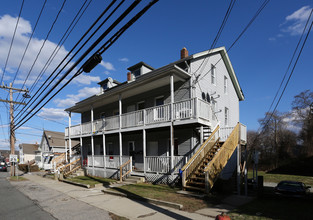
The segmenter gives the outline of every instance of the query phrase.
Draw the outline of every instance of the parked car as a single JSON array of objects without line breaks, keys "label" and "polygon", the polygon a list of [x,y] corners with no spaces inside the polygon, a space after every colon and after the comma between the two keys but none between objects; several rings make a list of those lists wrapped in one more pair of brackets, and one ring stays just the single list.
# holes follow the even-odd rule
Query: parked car
[{"label": "parked car", "polygon": [[0,163],[0,171],[4,171],[7,172],[7,166],[6,162],[2,161]]},{"label": "parked car", "polygon": [[303,197],[309,194],[311,186],[306,186],[304,183],[295,181],[280,181],[274,189],[276,195],[286,196],[295,197]]}]

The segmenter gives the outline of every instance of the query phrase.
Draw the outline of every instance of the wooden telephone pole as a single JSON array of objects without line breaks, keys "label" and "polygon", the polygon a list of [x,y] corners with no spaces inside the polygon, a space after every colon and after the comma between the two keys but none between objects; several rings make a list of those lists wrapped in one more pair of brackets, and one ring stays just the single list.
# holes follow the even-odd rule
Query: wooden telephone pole
[{"label": "wooden telephone pole", "polygon": [[[27,90],[15,88],[12,87],[12,83],[10,83],[10,86],[0,86],[0,88],[7,90],[9,93],[10,100],[6,100],[0,99],[0,102],[5,102],[10,104],[10,148],[11,152],[10,154],[14,155],[15,153],[15,140],[14,123],[14,104],[17,104],[26,105],[25,103],[17,102],[13,101],[13,93],[16,92],[23,92],[27,93],[29,91],[26,89]],[[14,176],[15,174],[15,167],[12,169],[14,165],[11,162],[11,176]]]}]

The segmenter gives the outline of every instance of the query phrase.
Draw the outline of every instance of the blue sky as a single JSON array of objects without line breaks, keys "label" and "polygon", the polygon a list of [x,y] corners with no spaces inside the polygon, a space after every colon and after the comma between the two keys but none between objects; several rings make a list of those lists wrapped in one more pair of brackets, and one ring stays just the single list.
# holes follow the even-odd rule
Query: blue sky
[{"label": "blue sky", "polygon": [[[103,62],[90,73],[81,75],[76,79],[39,112],[39,117],[34,117],[17,131],[17,144],[40,142],[42,129],[63,131],[68,120],[65,108],[98,92],[97,82],[110,76],[115,79],[122,82],[126,80],[127,68],[142,60],[155,68],[161,67],[179,59],[181,48],[186,47],[191,54],[209,49],[221,23],[230,1],[178,0],[160,0],[111,47],[103,56]],[[271,0],[256,20],[230,52],[229,56],[246,98],[240,105],[240,114],[241,122],[247,125],[249,130],[257,130],[259,126],[258,121],[268,109],[272,101],[288,65],[301,33],[307,17],[313,6],[312,0]],[[7,85],[12,81],[30,35],[44,1],[25,0],[24,6],[4,76],[4,81]],[[313,36],[309,36],[308,40],[286,91],[278,107],[278,111],[287,112],[291,110],[291,103],[295,95],[306,89],[312,89],[313,71],[312,55],[313,47]],[[22,84],[63,1],[59,0],[48,0],[15,83],[14,87],[21,88]],[[29,88],[32,84],[69,24],[84,1],[80,0],[67,0],[63,9],[31,73],[25,87]],[[224,46],[228,48],[233,42],[264,1],[241,0],[236,2],[216,47]],[[22,1],[2,0],[2,6],[0,10],[0,76],[3,74],[5,63]],[[40,82],[44,80],[84,32],[107,5],[107,1],[93,0],[76,27],[57,55]],[[1,118],[0,137],[0,149],[8,149],[8,115],[6,106],[0,103]],[[7,96],[7,92],[1,89],[0,96],[4,100]],[[77,114],[73,119],[73,124],[79,124],[79,118]],[[51,119],[59,123],[53,122],[46,119]],[[142,6],[149,1],[143,1]]]}]

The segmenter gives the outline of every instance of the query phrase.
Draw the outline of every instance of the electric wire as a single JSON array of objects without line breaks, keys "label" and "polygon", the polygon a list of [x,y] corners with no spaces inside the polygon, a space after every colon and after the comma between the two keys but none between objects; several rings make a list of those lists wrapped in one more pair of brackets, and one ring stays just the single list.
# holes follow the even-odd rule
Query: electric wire
[{"label": "electric wire", "polygon": [[[147,5],[130,20],[118,31],[101,47],[97,51],[95,54],[98,53],[102,54],[103,53],[111,46],[112,46],[117,39],[132,25],[150,8],[159,0],[153,0]],[[14,130],[18,129],[21,126],[29,120],[34,115],[38,113],[42,107],[43,107],[53,98],[77,76],[82,73],[82,66],[61,88],[55,93],[42,105],[28,118],[24,121],[23,120],[28,116],[26,116],[21,120],[20,121],[19,125],[15,126]],[[114,22],[113,26],[115,26],[114,24],[119,22],[120,18],[122,18],[126,16],[129,12],[133,10],[133,9],[140,1],[136,2],[135,2]],[[108,30],[102,35],[106,35],[106,32],[111,32]],[[95,41],[95,46],[97,45]],[[110,29],[112,28],[107,28]]]},{"label": "electric wire", "polygon": [[[50,81],[48,85],[46,87],[45,85],[55,73],[71,54],[74,50],[81,42],[93,28],[99,21],[108,11],[114,4],[117,0],[113,0],[98,17],[74,46],[63,59],[49,76],[36,92],[34,96],[32,96],[30,100],[28,102],[16,115],[17,119],[21,117],[20,113],[25,113],[25,111],[23,111],[27,106],[27,105],[31,106],[39,97],[51,84],[59,75],[64,69],[72,60],[83,48],[89,41],[98,31],[107,21],[113,14],[122,4],[124,0],[119,3],[114,9],[105,19],[98,27],[89,37],[80,47],[61,69],[59,70],[58,74],[54,76],[54,78]],[[43,87],[45,89],[39,93],[39,92]],[[40,94],[37,97],[36,96],[37,94]],[[35,98],[34,102],[32,100]]]},{"label": "electric wire", "polygon": [[307,25],[308,25],[313,12],[313,9],[312,9],[306,23],[300,38],[294,51],[291,59],[285,73],[281,82],[278,89],[272,102],[267,112],[270,112],[273,105],[283,84],[283,82],[284,82],[287,75],[287,73],[288,73],[295,56],[297,51],[298,51],[298,48],[301,42],[307,27]]},{"label": "electric wire", "polygon": [[[85,1],[78,11],[70,24],[60,40],[56,46],[40,72],[34,82],[29,91],[31,93],[43,75],[49,67],[52,62],[65,42],[77,24],[79,20],[83,14],[90,4],[92,0],[90,0],[87,6],[79,18],[77,19],[78,15],[80,14],[87,2],[87,0],[85,0]],[[77,20],[75,23],[76,18]]]},{"label": "electric wire", "polygon": [[47,0],[45,0],[43,5],[41,9],[35,24],[31,34],[29,38],[28,42],[24,51],[20,62],[16,72],[14,76],[13,82],[12,83],[12,87],[16,79],[19,72],[21,66],[23,62],[26,52],[27,51],[33,36],[36,29],[39,21],[41,17],[43,11],[45,7]]},{"label": "electric wire", "polygon": [[41,54],[42,50],[45,45],[47,40],[51,33],[54,27],[54,26],[58,19],[60,14],[62,11],[67,0],[64,0],[54,20],[44,40],[40,48],[38,53],[37,54],[33,63],[26,77],[22,86],[22,88],[24,87],[30,75],[30,74],[32,71],[38,59],[40,54]]},{"label": "electric wire", "polygon": [[263,127],[264,128],[266,128],[266,127],[270,120],[273,116],[281,100],[283,95],[285,92],[291,78],[294,72],[295,68],[302,53],[304,47],[306,43],[308,37],[311,31],[313,24],[313,22],[312,21],[309,29],[307,33],[305,38],[298,55],[291,71],[283,89],[279,98],[275,106],[266,123]]},{"label": "electric wire", "polygon": [[12,37],[8,53],[5,64],[3,72],[0,83],[0,85],[2,84],[6,69],[10,55],[13,44],[15,38],[16,32],[19,22],[20,18],[23,8],[24,4],[24,0],[22,2],[22,3],[19,14],[17,20],[13,35],[13,37]]},{"label": "electric wire", "polygon": [[[239,40],[251,25],[259,15],[265,7],[269,2],[271,0],[265,0],[259,8],[255,14],[249,22],[241,32],[231,45],[227,50],[226,52],[228,53]],[[199,81],[205,77],[205,76],[211,72],[211,68],[207,73],[205,73],[202,77],[198,79]],[[213,65],[215,66],[223,59],[221,58]]]},{"label": "electric wire", "polygon": [[[100,41],[104,39],[121,21],[142,1],[140,0],[136,0],[123,12],[105,32],[87,49],[78,59],[65,73],[44,96],[38,102],[32,110],[25,115],[20,121],[16,123],[15,127],[21,127],[17,125],[26,118],[30,113],[33,110],[56,88],[71,72],[94,48],[100,43]],[[80,74],[81,74],[82,70],[82,68],[81,68],[73,75],[76,76]],[[62,89],[73,79],[72,77],[70,81],[69,81],[61,87]],[[37,113],[39,110],[35,112]]]}]

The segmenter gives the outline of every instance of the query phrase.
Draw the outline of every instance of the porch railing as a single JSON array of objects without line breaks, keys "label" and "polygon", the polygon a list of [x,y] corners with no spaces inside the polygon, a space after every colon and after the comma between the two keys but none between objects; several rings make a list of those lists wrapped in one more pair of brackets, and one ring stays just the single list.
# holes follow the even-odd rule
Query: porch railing
[{"label": "porch railing", "polygon": [[[171,121],[171,105],[166,103],[165,105],[157,106],[137,111],[126,113],[121,115],[121,127],[126,128],[152,124],[159,123],[163,123]],[[212,122],[212,126],[215,126],[217,122],[215,115],[212,110],[211,105],[205,101],[197,98],[193,98],[173,103],[173,119],[176,120],[199,118]],[[99,132],[119,129],[120,125],[120,116],[119,115],[115,116],[109,117],[102,119],[98,119],[93,121],[93,127],[91,127],[91,122],[87,122],[80,125],[71,126],[70,133],[71,136],[76,136],[90,134],[94,132]],[[65,134],[67,138],[69,134],[68,128],[65,128]]]},{"label": "porch railing", "polygon": [[145,114],[146,120],[146,124],[150,124],[163,122],[167,122],[171,120],[171,117],[170,104],[165,104],[167,105],[158,106],[146,109],[146,116]]},{"label": "porch railing", "polygon": [[[169,156],[146,156],[145,159],[146,167],[146,171],[149,172],[166,173],[170,173],[171,171],[171,165],[170,167],[171,157]],[[185,157],[183,156],[174,156],[174,172],[178,172],[183,166],[185,163]]]},{"label": "porch railing", "polygon": [[192,118],[196,116],[196,109],[197,99],[188,99],[190,100],[186,100],[174,103],[174,108],[173,110],[175,114],[174,113],[174,118],[177,119],[185,119]]},{"label": "porch railing", "polygon": [[143,125],[144,119],[144,111],[142,110],[138,110],[140,111],[136,111],[128,113],[122,115],[122,128],[134,127],[139,125]]},{"label": "porch railing", "polygon": [[[93,155],[88,155],[87,158],[87,165],[88,167],[105,168],[118,168],[121,166],[120,159],[120,155],[104,155],[106,156],[101,155],[97,155],[91,156]],[[126,162],[130,159],[130,156],[122,156],[122,164]]]}]

